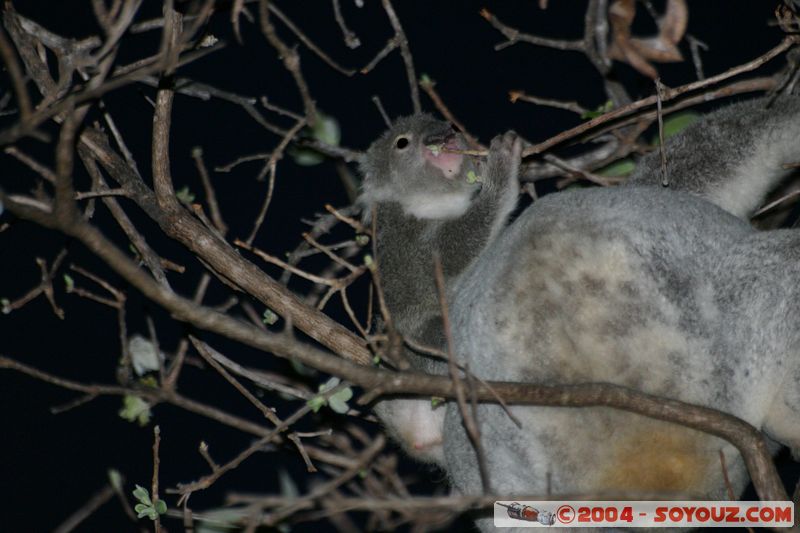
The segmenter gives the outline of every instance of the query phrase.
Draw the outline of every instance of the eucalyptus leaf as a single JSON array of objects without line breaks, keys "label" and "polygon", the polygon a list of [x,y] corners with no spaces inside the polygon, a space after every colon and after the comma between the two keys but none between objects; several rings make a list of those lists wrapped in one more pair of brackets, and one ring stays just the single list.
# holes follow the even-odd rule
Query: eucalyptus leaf
[{"label": "eucalyptus leaf", "polygon": [[157,371],[160,366],[160,360],[163,360],[163,355],[157,353],[156,348],[150,339],[148,339],[139,334],[135,334],[128,338],[128,350],[131,356],[131,362],[134,370],[138,377],[148,372]]},{"label": "eucalyptus leaf", "polygon": [[[338,121],[333,117],[317,111],[317,119],[313,128],[306,128],[303,133],[304,137],[316,140],[332,146],[339,146],[341,139],[341,130]],[[304,166],[313,166],[322,163],[327,157],[323,154],[310,148],[293,145],[286,151],[297,165]]]},{"label": "eucalyptus leaf", "polygon": [[138,422],[140,426],[145,426],[150,422],[151,414],[150,405],[142,399],[133,395],[127,395],[123,397],[123,407],[118,413],[120,417],[131,422]]},{"label": "eucalyptus leaf", "polygon": [[267,325],[273,325],[277,322],[279,318],[277,314],[273,311],[267,307],[264,312],[262,316],[262,322]]},{"label": "eucalyptus leaf", "polygon": [[[663,122],[663,131],[665,140],[681,132],[687,127],[701,118],[700,114],[690,111],[683,111],[681,112],[675,113],[665,118]],[[660,140],[657,132],[653,137],[651,141],[651,146],[659,146]]]},{"label": "eucalyptus leaf", "polygon": [[636,165],[631,158],[626,158],[615,162],[595,172],[595,174],[602,176],[624,176],[630,174],[635,169]]},{"label": "eucalyptus leaf", "polygon": [[145,488],[137,484],[134,489],[132,493],[135,498],[140,502],[148,506],[152,503],[149,495],[149,491]]}]

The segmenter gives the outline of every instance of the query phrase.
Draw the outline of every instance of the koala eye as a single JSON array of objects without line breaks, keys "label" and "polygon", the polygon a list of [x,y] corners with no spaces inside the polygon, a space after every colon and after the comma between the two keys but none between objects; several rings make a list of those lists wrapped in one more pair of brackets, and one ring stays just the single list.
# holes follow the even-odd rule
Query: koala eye
[{"label": "koala eye", "polygon": [[395,146],[397,149],[402,150],[408,147],[410,143],[410,141],[408,137],[404,136],[399,136],[395,141]]}]

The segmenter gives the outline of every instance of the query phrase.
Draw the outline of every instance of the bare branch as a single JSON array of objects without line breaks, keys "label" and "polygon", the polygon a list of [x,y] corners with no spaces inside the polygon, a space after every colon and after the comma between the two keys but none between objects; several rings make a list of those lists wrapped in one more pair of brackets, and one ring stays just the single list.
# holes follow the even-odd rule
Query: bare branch
[{"label": "bare branch", "polygon": [[300,40],[304,44],[321,59],[332,68],[337,71],[346,76],[352,76],[356,71],[352,69],[347,69],[341,66],[327,55],[324,51],[311,41],[284,13],[275,6],[274,2],[270,2],[268,5],[270,11],[276,15]]},{"label": "bare branch", "polygon": [[518,42],[525,42],[536,45],[561,50],[584,51],[584,44],[582,40],[565,40],[545,38],[521,32],[504,24],[494,15],[488,9],[484,8],[480,11],[480,15],[505,36],[507,41],[499,44],[495,46],[495,50],[499,50],[517,43]]},{"label": "bare branch", "polygon": [[395,32],[396,37],[395,41],[400,50],[406,68],[406,72],[409,84],[414,113],[421,113],[421,107],[417,82],[412,55],[410,51],[409,44],[406,36],[390,0],[381,0],[384,9]]},{"label": "bare branch", "polygon": [[354,32],[351,31],[347,25],[341,12],[340,4],[339,0],[332,0],[335,19],[341,30],[344,38],[345,44],[352,49],[358,48],[361,44],[360,40]]},{"label": "bare branch", "polygon": [[300,69],[300,58],[295,48],[290,48],[279,38],[273,25],[271,24],[269,14],[271,5],[265,0],[259,0],[259,11],[262,31],[269,42],[277,51],[285,67],[291,74],[296,84],[304,105],[305,113],[305,117],[308,123],[312,125],[316,123],[317,117],[316,105],[310,95],[309,89]]},{"label": "bare branch", "polygon": [[[708,87],[742,73],[753,70],[781,54],[800,41],[800,36],[786,36],[780,44],[756,59],[728,70],[716,76],[694,82],[672,89],[666,88],[662,101],[668,101],[686,93]],[[640,109],[651,106],[657,102],[657,96],[653,95],[612,111],[559,134],[543,142],[526,148],[523,152],[523,157],[540,153],[567,140],[577,136],[600,125],[631,114]]]}]

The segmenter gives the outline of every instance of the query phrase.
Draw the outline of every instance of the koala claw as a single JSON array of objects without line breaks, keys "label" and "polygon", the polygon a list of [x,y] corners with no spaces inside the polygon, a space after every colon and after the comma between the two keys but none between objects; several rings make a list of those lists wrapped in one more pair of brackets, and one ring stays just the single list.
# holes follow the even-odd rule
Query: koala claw
[{"label": "koala claw", "polygon": [[514,131],[509,131],[497,136],[491,141],[490,151],[499,155],[504,159],[520,160],[522,144],[520,139]]},{"label": "koala claw", "polygon": [[496,186],[501,187],[508,183],[516,183],[518,178],[518,171],[521,160],[522,142],[515,132],[509,131],[506,133],[496,136],[491,143],[487,160],[487,168],[486,172],[489,184]]}]

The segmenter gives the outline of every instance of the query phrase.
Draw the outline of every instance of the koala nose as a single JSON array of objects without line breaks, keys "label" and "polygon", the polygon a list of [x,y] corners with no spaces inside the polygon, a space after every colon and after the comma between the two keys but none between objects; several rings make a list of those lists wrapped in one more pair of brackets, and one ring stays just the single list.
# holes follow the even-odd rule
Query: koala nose
[{"label": "koala nose", "polygon": [[424,145],[437,145],[445,143],[452,137],[455,135],[454,128],[453,130],[452,126],[447,126],[447,128],[435,133],[430,134],[424,137],[423,140]]}]

